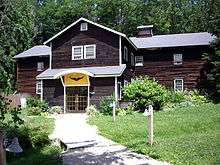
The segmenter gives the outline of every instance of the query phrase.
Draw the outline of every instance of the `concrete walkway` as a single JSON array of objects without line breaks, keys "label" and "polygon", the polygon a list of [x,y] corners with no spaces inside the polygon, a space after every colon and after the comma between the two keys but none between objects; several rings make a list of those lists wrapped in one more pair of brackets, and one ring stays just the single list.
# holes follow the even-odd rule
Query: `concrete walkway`
[{"label": "concrete walkway", "polygon": [[55,116],[55,128],[54,133],[50,135],[50,139],[58,139],[67,146],[67,151],[63,155],[63,165],[84,165],[88,164],[101,165],[144,165],[168,165],[168,163],[155,160],[147,156],[135,153],[130,151],[125,147],[103,137],[98,135],[96,127],[90,125],[86,123],[86,118],[87,118],[86,114],[66,114],[60,115]]}]

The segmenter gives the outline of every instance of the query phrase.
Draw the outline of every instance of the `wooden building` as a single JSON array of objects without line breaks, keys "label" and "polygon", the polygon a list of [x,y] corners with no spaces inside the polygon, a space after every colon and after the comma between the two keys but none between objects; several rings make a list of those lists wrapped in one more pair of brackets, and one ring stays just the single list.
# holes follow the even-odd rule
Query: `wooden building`
[{"label": "wooden building", "polygon": [[129,38],[124,34],[91,21],[84,18],[81,18],[76,21],[48,40],[42,45],[36,46],[15,56],[17,64],[17,92],[24,94],[38,95],[52,106],[58,105],[64,107],[64,112],[84,112],[86,107],[92,104],[99,105],[100,100],[104,97],[114,94],[116,100],[121,100],[122,96],[121,87],[125,85],[133,78],[140,75],[148,75],[154,78],[169,88],[176,90],[192,89],[201,87],[206,76],[205,67],[206,63],[202,58],[203,53],[211,51],[209,46],[214,37],[207,32],[163,35],[153,35],[153,26],[142,26],[138,27],[138,33],[136,37]]}]

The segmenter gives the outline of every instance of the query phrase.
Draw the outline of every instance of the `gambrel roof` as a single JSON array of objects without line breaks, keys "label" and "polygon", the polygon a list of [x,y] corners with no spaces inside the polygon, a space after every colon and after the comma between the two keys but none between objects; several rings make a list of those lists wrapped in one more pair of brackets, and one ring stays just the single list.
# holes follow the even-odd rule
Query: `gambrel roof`
[{"label": "gambrel roof", "polygon": [[157,48],[172,47],[191,46],[210,45],[210,44],[215,38],[216,37],[207,32],[201,32],[199,33],[191,33],[175,34],[161,35],[157,35],[150,37],[141,38],[135,37],[130,37],[130,39],[135,45],[138,49],[146,49]]}]

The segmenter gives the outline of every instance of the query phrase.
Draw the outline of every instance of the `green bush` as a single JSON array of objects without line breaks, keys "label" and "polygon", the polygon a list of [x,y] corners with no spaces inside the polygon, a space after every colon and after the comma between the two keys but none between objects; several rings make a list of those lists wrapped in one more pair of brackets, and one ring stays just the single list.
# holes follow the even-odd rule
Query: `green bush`
[{"label": "green bush", "polygon": [[48,110],[49,106],[47,102],[43,100],[42,101],[37,97],[28,97],[27,100],[27,107],[37,107],[41,108],[42,112],[46,112]]},{"label": "green bush", "polygon": [[209,101],[206,97],[200,94],[197,90],[192,90],[194,91],[175,91],[177,92],[171,91],[170,94],[169,101],[164,105],[163,110],[170,110],[185,107],[198,106],[205,103],[208,103]]},{"label": "green bush", "polygon": [[86,113],[91,116],[95,116],[100,114],[100,113],[97,109],[95,105],[90,105],[90,106],[86,108]]},{"label": "green bush", "polygon": [[49,106],[47,102],[43,100],[42,102],[38,97],[28,97],[27,100],[27,106],[23,109],[27,115],[39,115],[43,112],[47,112],[49,108]]},{"label": "green bush", "polygon": [[63,113],[63,110],[61,106],[53,106],[49,108],[48,112],[52,114],[57,113],[55,114],[59,114]]},{"label": "green bush", "polygon": [[100,112],[105,115],[112,115],[113,107],[111,105],[115,100],[114,96],[111,96],[107,97],[103,97],[105,98],[101,99],[100,104]]},{"label": "green bush", "polygon": [[146,76],[142,77],[139,77],[133,80],[133,81],[123,88],[124,98],[126,100],[131,100],[135,102],[135,107],[140,110],[144,110],[146,107],[146,106],[150,105],[150,104],[154,106],[154,109],[161,109],[162,107],[168,99],[169,95],[169,93],[164,86],[161,85],[157,82]]}]

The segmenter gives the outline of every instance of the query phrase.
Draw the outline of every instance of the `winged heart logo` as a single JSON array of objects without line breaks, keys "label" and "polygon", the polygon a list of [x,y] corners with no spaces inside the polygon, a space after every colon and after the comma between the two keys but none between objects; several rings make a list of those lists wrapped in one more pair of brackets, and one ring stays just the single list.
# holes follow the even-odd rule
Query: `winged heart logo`
[{"label": "winged heart logo", "polygon": [[84,76],[80,77],[72,77],[70,76],[69,78],[75,81],[79,81],[79,80],[83,79]]}]

